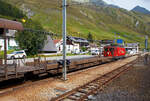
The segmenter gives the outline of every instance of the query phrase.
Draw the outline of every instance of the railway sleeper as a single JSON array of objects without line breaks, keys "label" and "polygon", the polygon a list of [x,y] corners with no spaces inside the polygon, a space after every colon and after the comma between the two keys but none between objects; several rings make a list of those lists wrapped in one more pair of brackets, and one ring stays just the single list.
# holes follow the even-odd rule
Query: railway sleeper
[{"label": "railway sleeper", "polygon": [[77,91],[85,94],[89,92],[89,90],[84,88],[82,88]]},{"label": "railway sleeper", "polygon": [[97,88],[97,86],[89,85],[86,87],[93,89]]},{"label": "railway sleeper", "polygon": [[81,98],[73,95],[70,96],[66,98],[68,98],[72,100],[76,100],[75,101],[80,99]]},{"label": "railway sleeper", "polygon": [[88,85],[95,86],[99,86],[99,84],[94,83],[96,82],[93,83],[93,82]]},{"label": "railway sleeper", "polygon": [[67,99],[61,100],[59,101],[77,101],[72,99],[67,98],[69,99],[65,98]]},{"label": "railway sleeper", "polygon": [[85,95],[85,93],[78,92],[77,91],[74,95],[78,97]]}]

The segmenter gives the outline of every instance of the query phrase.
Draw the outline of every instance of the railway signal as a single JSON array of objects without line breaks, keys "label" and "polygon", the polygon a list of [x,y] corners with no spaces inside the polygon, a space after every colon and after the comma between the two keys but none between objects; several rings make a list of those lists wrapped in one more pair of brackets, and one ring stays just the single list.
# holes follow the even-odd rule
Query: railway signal
[{"label": "railway signal", "polygon": [[25,23],[27,21],[24,19],[22,19],[22,22]]}]

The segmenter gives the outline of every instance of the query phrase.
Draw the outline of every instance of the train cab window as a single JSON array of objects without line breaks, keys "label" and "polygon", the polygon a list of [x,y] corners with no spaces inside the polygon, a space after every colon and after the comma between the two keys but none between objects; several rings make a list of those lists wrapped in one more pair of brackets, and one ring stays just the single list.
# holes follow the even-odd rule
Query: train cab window
[{"label": "train cab window", "polygon": [[110,51],[113,56],[114,53],[114,48],[110,48]]},{"label": "train cab window", "polygon": [[110,48],[110,51],[114,51],[114,48]]},{"label": "train cab window", "polygon": [[109,51],[108,50],[108,48],[105,48],[105,52]]}]

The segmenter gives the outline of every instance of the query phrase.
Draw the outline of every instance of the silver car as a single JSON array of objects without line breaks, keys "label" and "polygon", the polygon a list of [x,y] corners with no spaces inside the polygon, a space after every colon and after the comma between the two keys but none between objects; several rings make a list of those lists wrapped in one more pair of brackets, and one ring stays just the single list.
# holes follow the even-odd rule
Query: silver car
[{"label": "silver car", "polygon": [[27,56],[24,50],[20,50],[22,51],[15,51],[9,54],[7,54],[7,59],[11,59],[24,58]]}]

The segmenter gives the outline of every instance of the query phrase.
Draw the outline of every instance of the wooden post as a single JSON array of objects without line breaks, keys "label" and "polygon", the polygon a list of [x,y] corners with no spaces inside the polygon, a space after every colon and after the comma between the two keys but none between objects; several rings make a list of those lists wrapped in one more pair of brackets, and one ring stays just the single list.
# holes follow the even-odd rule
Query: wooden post
[{"label": "wooden post", "polygon": [[14,66],[15,64],[15,69],[16,79],[18,77],[17,68],[17,64],[15,62]]},{"label": "wooden post", "polygon": [[4,61],[5,73],[5,77],[7,80],[8,76],[7,63],[7,42],[6,29],[4,27],[4,33],[3,31],[4,39]]},{"label": "wooden post", "polygon": [[0,65],[3,65],[3,61],[4,60],[0,59]]},{"label": "wooden post", "polygon": [[45,61],[44,62],[44,67],[46,68],[44,68],[46,72],[47,70],[47,61],[46,57],[44,57]]}]

